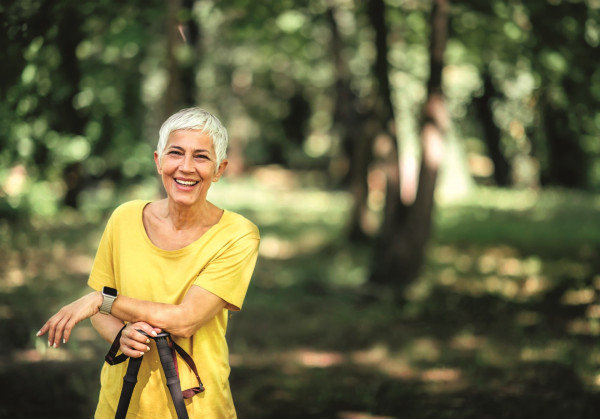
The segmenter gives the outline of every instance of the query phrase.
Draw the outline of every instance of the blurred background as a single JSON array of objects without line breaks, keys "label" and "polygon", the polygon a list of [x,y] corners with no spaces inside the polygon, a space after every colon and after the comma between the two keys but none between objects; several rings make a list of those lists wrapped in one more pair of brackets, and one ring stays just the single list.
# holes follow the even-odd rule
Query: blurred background
[{"label": "blurred background", "polygon": [[84,418],[93,416],[99,387],[99,373],[108,344],[97,337],[88,320],[79,325],[67,346],[51,350],[34,333],[56,309],[87,292],[86,281],[105,222],[116,205],[131,199],[157,199],[163,192],[152,158],[162,120],[182,107],[198,105],[216,113],[231,133],[227,176],[211,188],[210,199],[218,205],[244,214],[259,226],[262,237],[259,262],[242,311],[233,315],[228,333],[232,367],[231,383],[239,418],[586,418],[600,415],[600,305],[597,300],[600,285],[600,119],[600,0],[281,0],[277,1],[217,0],[1,0],[0,5],[0,275],[0,418]]}]

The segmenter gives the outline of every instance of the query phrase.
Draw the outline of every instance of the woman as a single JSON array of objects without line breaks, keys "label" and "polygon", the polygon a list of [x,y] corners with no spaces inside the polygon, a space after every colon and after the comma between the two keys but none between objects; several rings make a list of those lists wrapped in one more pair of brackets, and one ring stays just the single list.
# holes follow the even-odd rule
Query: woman
[{"label": "woman", "polygon": [[[158,418],[177,417],[162,375],[156,348],[140,330],[152,336],[165,330],[194,360],[206,390],[185,401],[189,417],[216,418],[232,418],[236,416],[228,381],[230,369],[225,335],[229,310],[240,310],[256,261],[259,242],[259,232],[255,225],[238,214],[218,208],[206,199],[211,184],[219,180],[226,167],[227,132],[218,119],[201,108],[189,108],[174,114],[161,127],[157,149],[154,154],[157,171],[161,175],[167,198],[153,202],[139,200],[126,203],[115,210],[108,222],[100,243],[88,283],[95,291],[64,307],[44,324],[37,336],[48,334],[48,344],[54,348],[68,341],[74,325],[90,316],[94,327],[105,340],[112,343],[121,329],[120,350],[129,357],[144,357],[128,411],[129,417]],[[112,418],[115,414],[127,363],[112,366],[105,363],[101,373],[101,388],[95,418]],[[197,386],[197,379],[180,361],[179,373],[182,388]]]}]

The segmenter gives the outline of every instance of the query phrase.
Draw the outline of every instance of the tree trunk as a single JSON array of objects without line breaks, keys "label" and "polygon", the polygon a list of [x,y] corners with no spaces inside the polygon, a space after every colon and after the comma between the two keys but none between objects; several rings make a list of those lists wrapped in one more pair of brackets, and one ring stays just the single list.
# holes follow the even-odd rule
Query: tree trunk
[{"label": "tree trunk", "polygon": [[[166,54],[167,70],[169,77],[165,95],[164,111],[166,118],[183,107],[195,106],[198,102],[196,84],[196,73],[202,52],[200,44],[200,29],[193,17],[184,22],[177,17],[182,8],[187,10],[191,16],[194,2],[190,0],[169,0],[167,4],[166,30],[167,34],[167,49]],[[182,48],[185,44],[192,50],[192,57],[187,57],[182,61],[178,55],[178,49]]]},{"label": "tree trunk", "polygon": [[486,71],[483,76],[484,80],[484,88],[483,95],[479,98],[474,98],[473,102],[475,106],[482,125],[484,140],[487,146],[488,154],[494,165],[493,179],[498,186],[509,186],[511,179],[511,166],[501,150],[501,132],[493,118],[492,102],[498,95],[491,78],[491,75]]},{"label": "tree trunk", "polygon": [[[75,135],[80,135],[84,133],[85,121],[73,107],[73,101],[78,92],[81,79],[81,73],[76,52],[77,47],[83,36],[79,25],[73,25],[72,22],[82,21],[76,8],[66,8],[58,23],[57,45],[61,56],[61,64],[59,70],[63,82],[61,85],[66,91],[54,105],[56,109],[57,120],[52,124],[59,131]],[[66,186],[66,191],[63,201],[65,205],[74,208],[78,207],[79,196],[85,184],[83,167],[81,163],[75,162],[67,166],[63,172],[63,179]]]},{"label": "tree trunk", "polygon": [[[180,23],[180,30],[185,38],[182,40],[192,48],[194,54],[192,59],[180,64],[180,81],[183,91],[182,101],[184,106],[192,106],[196,105],[198,101],[196,83],[196,72],[199,66],[202,55],[202,49],[200,43],[201,34],[199,26],[196,22],[192,16],[186,23]],[[189,11],[191,17],[195,0],[183,0],[183,7]]]},{"label": "tree trunk", "polygon": [[403,209],[399,205],[392,214],[385,213],[390,218],[385,221],[375,248],[370,281],[376,283],[390,285],[401,294],[406,285],[417,278],[424,259],[425,246],[429,238],[434,201],[434,195],[437,176],[443,157],[444,136],[449,124],[449,120],[442,93],[442,80],[443,58],[447,37],[449,6],[449,0],[435,0],[431,15],[430,73],[427,98],[424,108],[421,134],[422,158],[417,192],[414,203],[410,207]]},{"label": "tree trunk", "polygon": [[181,7],[181,0],[169,0],[167,4],[166,30],[167,34],[167,49],[166,53],[168,80],[165,96],[164,110],[166,118],[179,109],[182,103],[182,90],[180,80],[180,68],[177,56],[176,51],[181,42],[181,35],[179,31],[179,23],[177,17],[177,13]]},{"label": "tree trunk", "polygon": [[386,151],[384,155],[377,156],[380,161],[386,176],[386,197],[383,221],[380,231],[386,231],[394,225],[390,223],[395,217],[397,213],[404,213],[404,207],[401,201],[400,192],[400,177],[398,147],[396,136],[395,119],[392,101],[392,93],[389,81],[389,67],[388,54],[389,48],[387,38],[389,31],[385,16],[386,15],[385,4],[383,0],[372,0],[368,2],[368,14],[371,25],[375,32],[375,38],[376,56],[373,69],[377,84],[376,96],[373,109],[374,122],[379,125],[375,140],[380,142],[380,148]]},{"label": "tree trunk", "polygon": [[542,178],[542,182],[546,184],[562,186],[570,188],[584,188],[587,186],[588,166],[588,157],[581,147],[579,140],[573,133],[569,126],[569,117],[568,112],[558,108],[546,98],[542,106],[544,130],[548,153],[548,166]]},{"label": "tree trunk", "polygon": [[368,185],[367,181],[369,166],[372,160],[371,145],[371,139],[365,134],[364,125],[364,117],[358,110],[358,98],[354,93],[351,87],[351,73],[348,62],[343,56],[343,42],[337,25],[335,5],[327,10],[327,17],[332,34],[331,43],[331,53],[333,58],[336,77],[335,91],[336,99],[333,119],[335,128],[339,134],[342,146],[348,162],[348,170],[344,181],[353,199],[353,203],[347,229],[350,240],[355,241],[364,241],[367,237],[364,227],[363,221],[366,217],[367,211]]}]

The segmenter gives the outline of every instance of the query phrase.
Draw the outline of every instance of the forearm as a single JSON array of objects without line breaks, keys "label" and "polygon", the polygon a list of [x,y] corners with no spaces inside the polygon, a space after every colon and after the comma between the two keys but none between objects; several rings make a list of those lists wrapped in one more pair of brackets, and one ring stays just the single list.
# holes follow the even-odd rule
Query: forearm
[{"label": "forearm", "polygon": [[121,320],[130,322],[143,321],[157,328],[165,330],[175,336],[190,337],[201,327],[225,307],[226,302],[219,297],[197,286],[192,286],[180,304],[166,304],[140,300],[125,296],[120,294],[112,305],[111,314]]},{"label": "forearm", "polygon": [[111,309],[111,314],[118,319],[128,322],[134,322],[143,321],[157,328],[168,330],[173,329],[181,317],[178,305],[153,302],[133,298],[120,294],[114,302]]},{"label": "forearm", "polygon": [[111,315],[106,315],[98,313],[93,316],[90,319],[93,326],[102,338],[108,342],[112,343],[118,333],[124,325],[123,321]]},{"label": "forearm", "polygon": [[[84,296],[61,309],[47,321],[37,333],[37,337],[48,333],[48,346],[58,347],[61,341],[66,343],[74,326],[82,320],[94,317],[93,324],[103,338],[111,343],[124,321],[131,322],[143,322],[150,328],[166,330],[175,336],[184,337],[190,337],[201,327],[218,313],[225,308],[227,303],[216,295],[197,286],[192,286],[186,294],[182,302],[176,305],[150,302],[119,295],[112,305],[111,316],[99,313],[103,298],[99,291],[95,291]],[[106,316],[107,320],[100,317]]]}]

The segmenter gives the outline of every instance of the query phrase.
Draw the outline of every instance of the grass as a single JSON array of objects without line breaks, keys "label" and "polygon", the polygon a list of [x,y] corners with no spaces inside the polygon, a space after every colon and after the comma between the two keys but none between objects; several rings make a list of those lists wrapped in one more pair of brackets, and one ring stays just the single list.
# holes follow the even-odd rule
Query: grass
[{"label": "grass", "polygon": [[[600,305],[596,304],[600,278],[596,256],[600,243],[600,197],[571,191],[511,191],[482,189],[461,201],[440,205],[436,211],[434,236],[429,245],[427,263],[419,280],[411,286],[402,305],[393,300],[388,291],[365,284],[370,256],[370,246],[349,244],[342,236],[349,203],[346,194],[293,187],[280,189],[251,180],[218,184],[211,199],[254,220],[262,231],[261,256],[242,312],[233,314],[228,332],[232,367],[231,384],[240,418],[570,418],[596,417],[600,408],[600,351],[595,343],[600,332]],[[67,349],[47,350],[33,334],[51,312],[85,290],[85,280],[102,224],[75,213],[60,224],[37,219],[20,225],[1,223],[0,330],[8,343],[0,352],[0,378],[22,383],[2,393],[0,417],[91,417],[97,394],[97,374],[107,345],[96,337],[88,322],[81,325]],[[52,388],[33,405],[23,394],[34,394],[34,388]]]}]

